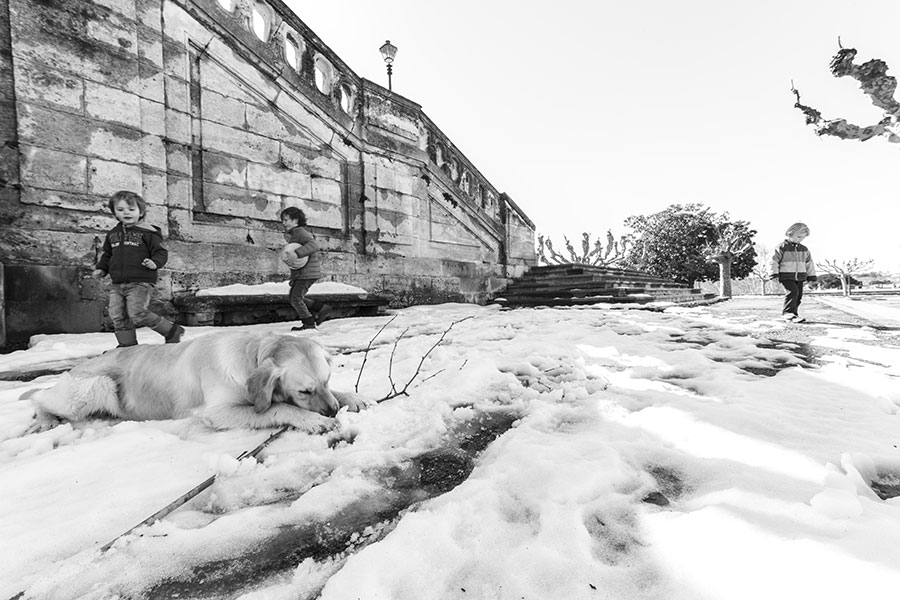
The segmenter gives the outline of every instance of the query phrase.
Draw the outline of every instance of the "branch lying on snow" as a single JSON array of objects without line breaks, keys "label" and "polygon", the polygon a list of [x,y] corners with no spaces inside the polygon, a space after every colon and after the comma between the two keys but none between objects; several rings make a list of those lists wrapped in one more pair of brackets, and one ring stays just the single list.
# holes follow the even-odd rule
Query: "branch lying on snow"
[{"label": "branch lying on snow", "polygon": [[370,341],[365,350],[363,359],[355,386],[355,392],[358,393],[358,388],[362,373],[366,363],[368,354],[372,347],[372,345],[377,337],[383,332],[386,327],[396,319],[398,315],[394,315],[393,317],[384,324]]},{"label": "branch lying on snow", "polygon": [[831,61],[830,70],[835,77],[849,76],[857,80],[863,93],[869,97],[873,105],[885,111],[885,117],[875,125],[861,126],[849,123],[844,119],[824,119],[820,111],[801,103],[799,91],[792,85],[791,90],[796,99],[795,105],[806,117],[806,123],[815,127],[816,134],[863,141],[879,136],[885,136],[889,142],[900,143],[900,103],[893,98],[898,84],[896,78],[887,75],[888,65],[883,61],[875,58],[860,65],[853,64],[857,51],[851,48],[841,48]]},{"label": "branch lying on snow", "polygon": [[[413,375],[399,391],[393,379],[393,361],[399,342],[407,333],[409,329],[404,330],[394,343],[389,360],[388,378],[391,385],[391,393],[375,402],[378,403],[403,395],[408,396],[408,389],[420,374],[424,363],[427,358],[444,340],[452,328],[457,324],[472,318],[472,316],[468,316],[452,322],[443,332],[440,337],[432,346],[421,358]],[[381,333],[396,317],[396,316],[384,325],[370,341],[365,351],[365,353],[356,384],[356,390],[358,393],[358,387],[366,361],[368,353],[371,348],[374,341]],[[423,382],[428,380],[434,377],[445,369],[442,369],[437,372],[424,379]]]}]

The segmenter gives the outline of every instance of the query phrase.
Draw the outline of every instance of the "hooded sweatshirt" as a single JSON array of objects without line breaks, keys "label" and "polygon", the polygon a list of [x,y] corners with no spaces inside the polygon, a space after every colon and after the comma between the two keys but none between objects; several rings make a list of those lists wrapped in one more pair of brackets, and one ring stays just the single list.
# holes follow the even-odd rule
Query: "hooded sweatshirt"
[{"label": "hooded sweatshirt", "polygon": [[96,268],[109,274],[113,283],[155,283],[157,279],[157,270],[149,269],[141,264],[145,258],[150,258],[160,268],[166,264],[168,256],[167,250],[163,248],[161,231],[158,227],[141,222],[127,226],[120,222],[106,234],[102,252]]}]

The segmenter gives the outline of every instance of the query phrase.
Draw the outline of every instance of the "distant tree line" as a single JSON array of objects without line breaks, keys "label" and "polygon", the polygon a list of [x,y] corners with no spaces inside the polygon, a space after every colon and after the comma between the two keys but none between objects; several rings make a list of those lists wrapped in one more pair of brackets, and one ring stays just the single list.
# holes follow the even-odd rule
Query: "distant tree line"
[{"label": "distant tree line", "polygon": [[[604,267],[633,269],[691,285],[699,282],[718,281],[719,295],[726,298],[732,296],[732,280],[750,279],[759,282],[758,292],[765,295],[768,276],[767,258],[770,253],[765,246],[753,244],[756,233],[748,221],[732,219],[727,212],[719,214],[699,203],[671,205],[655,214],[629,216],[623,224],[632,231],[617,238],[609,230],[605,237],[593,239],[589,232],[582,233],[580,244],[573,244],[566,235],[562,247],[557,248],[549,238],[539,234],[537,251],[539,260],[546,264],[584,264]],[[826,260],[817,264],[820,274],[818,287],[822,289],[842,288],[845,294],[862,283],[858,279],[873,261],[853,258],[846,260]]]}]

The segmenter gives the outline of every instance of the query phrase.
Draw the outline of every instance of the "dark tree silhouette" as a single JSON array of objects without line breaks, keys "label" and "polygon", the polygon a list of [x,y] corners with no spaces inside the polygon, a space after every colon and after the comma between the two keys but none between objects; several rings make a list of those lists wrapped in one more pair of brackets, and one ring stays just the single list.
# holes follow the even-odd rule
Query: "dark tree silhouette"
[{"label": "dark tree silhouette", "polygon": [[721,275],[719,266],[730,265],[730,276],[740,280],[750,274],[755,263],[756,254],[752,247],[752,238],[755,233],[745,221],[731,221],[727,214],[718,215],[700,204],[675,204],[658,213],[629,217],[624,223],[634,230],[634,242],[628,254],[628,265],[656,275],[691,284],[696,281],[715,280]]}]

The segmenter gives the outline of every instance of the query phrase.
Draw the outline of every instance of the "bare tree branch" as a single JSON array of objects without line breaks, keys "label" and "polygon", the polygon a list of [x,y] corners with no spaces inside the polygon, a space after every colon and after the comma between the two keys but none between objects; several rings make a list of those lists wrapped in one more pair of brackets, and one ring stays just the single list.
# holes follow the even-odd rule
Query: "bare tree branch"
[{"label": "bare tree branch", "polygon": [[392,350],[388,376],[391,383],[392,393],[376,401],[378,403],[403,395],[408,395],[407,392],[410,386],[419,375],[423,365],[428,356],[443,342],[446,336],[454,326],[460,323],[472,318],[472,316],[468,316],[452,322],[444,331],[439,338],[426,353],[422,356],[414,373],[404,386],[402,390],[397,390],[393,382],[392,375],[392,365],[394,352],[396,349],[396,342],[393,350]]},{"label": "bare tree branch", "polygon": [[396,350],[399,342],[406,334],[409,330],[409,328],[406,328],[395,341],[390,354],[388,369],[388,378],[393,392],[396,392],[396,387],[392,377],[393,362]]},{"label": "bare tree branch", "polygon": [[538,238],[538,258],[545,264],[585,264],[593,266],[611,267],[623,262],[626,257],[629,241],[626,236],[621,236],[619,240],[615,239],[611,231],[607,231],[605,248],[602,239],[598,236],[592,246],[590,241],[591,235],[585,231],[582,235],[581,246],[582,250],[581,255],[577,253],[573,244],[565,235],[563,237],[569,258],[564,257],[554,249],[552,241],[541,234]]},{"label": "bare tree branch", "polygon": [[359,383],[366,364],[368,354],[375,340],[384,330],[391,323],[398,317],[395,314],[391,319],[386,322],[378,331],[369,342],[365,349],[363,359],[355,386],[355,392],[358,393],[359,389]]},{"label": "bare tree branch", "polygon": [[827,259],[817,264],[817,268],[830,274],[839,276],[841,281],[843,294],[849,297],[851,288],[850,284],[853,275],[858,274],[867,270],[872,266],[873,262],[871,259],[862,259],[854,258],[842,261]]},{"label": "bare tree branch", "polygon": [[888,65],[880,59],[874,59],[858,65],[853,62],[858,52],[852,48],[843,48],[838,37],[839,52],[831,59],[830,70],[835,77],[851,77],[860,83],[860,89],[868,96],[873,105],[885,111],[885,117],[874,125],[861,126],[850,123],[843,119],[824,119],[820,111],[801,103],[799,91],[795,88],[792,80],[792,91],[796,98],[795,107],[805,114],[807,125],[813,125],[818,136],[826,135],[846,139],[865,141],[874,137],[885,137],[889,142],[896,143],[900,142],[900,103],[894,97],[897,86],[897,78],[887,75]]}]

